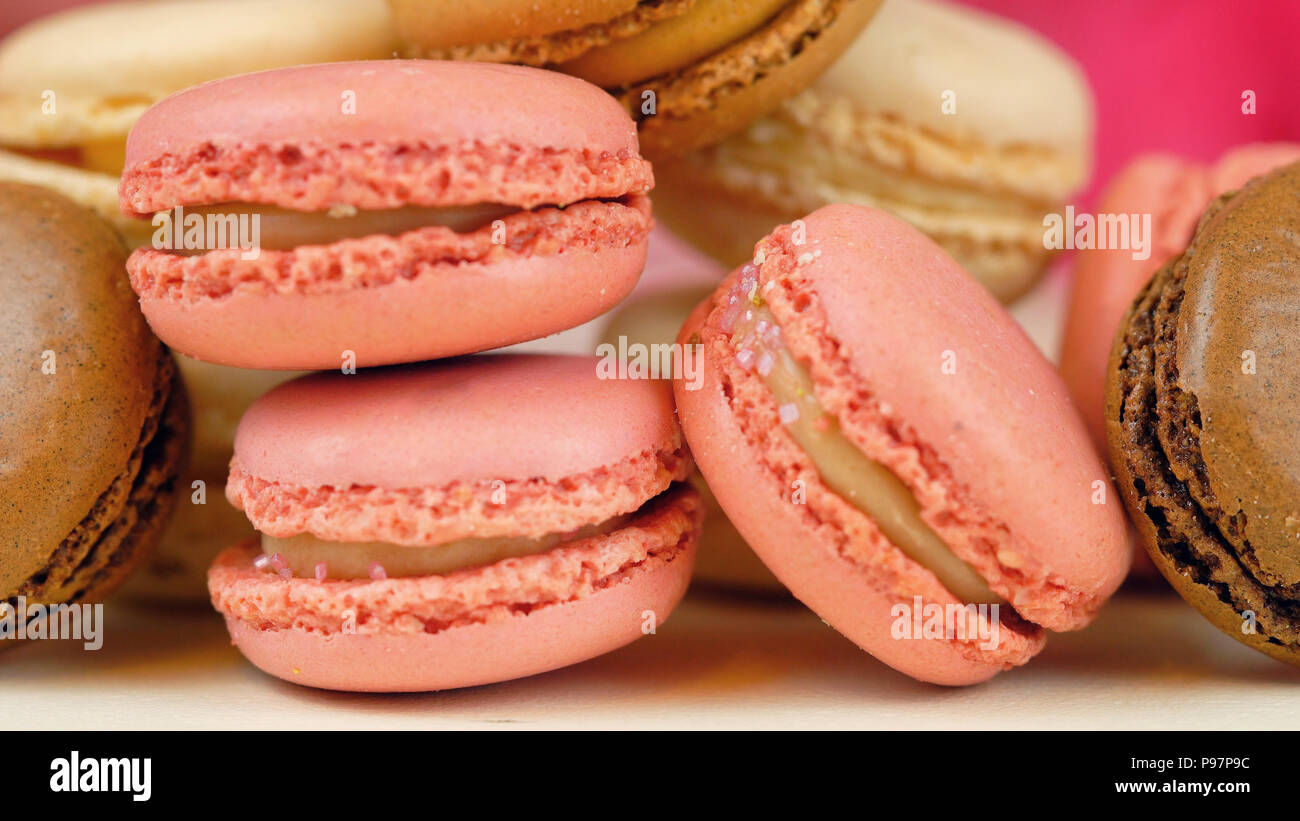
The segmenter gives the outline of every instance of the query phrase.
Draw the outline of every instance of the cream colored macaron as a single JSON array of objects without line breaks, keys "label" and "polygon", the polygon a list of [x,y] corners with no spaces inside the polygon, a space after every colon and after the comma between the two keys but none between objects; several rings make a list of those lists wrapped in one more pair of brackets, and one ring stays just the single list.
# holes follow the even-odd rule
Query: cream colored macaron
[{"label": "cream colored macaron", "polygon": [[[757,557],[722,510],[701,474],[696,470],[688,480],[702,494],[706,512],[695,565],[694,579],[705,584],[756,593],[787,593],[786,589]],[[634,345],[666,345],[672,343],[692,310],[716,289],[711,286],[688,286],[679,289],[653,294],[632,301],[611,315],[602,333],[602,342],[614,346],[616,350],[627,350]]]},{"label": "cream colored macaron", "polygon": [[156,549],[143,562],[123,587],[124,594],[140,600],[166,604],[205,603],[208,599],[206,573],[218,552],[255,533],[244,514],[226,501],[224,489],[239,419],[252,402],[275,386],[295,376],[298,372],[246,370],[211,364],[177,354],[175,358],[189,392],[193,419],[193,446],[189,465],[178,483],[174,512]]},{"label": "cream colored macaron", "polygon": [[1078,67],[1059,49],[1023,27],[980,12],[933,0],[889,0],[855,43],[816,83],[738,135],[675,162],[656,163],[655,213],[673,230],[729,266],[748,258],[754,243],[773,227],[834,201],[868,205],[895,213],[930,235],[1005,302],[1031,287],[1051,256],[1043,241],[1043,218],[1085,182],[1090,171],[1093,115],[1091,92]]},{"label": "cream colored macaron", "polygon": [[389,57],[396,49],[388,5],[382,0],[137,0],[81,7],[37,20],[0,41],[0,178],[44,185],[101,213],[138,245],[148,240],[147,230],[123,218],[117,207],[116,184],[121,171],[126,137],[137,118],[159,99],[179,90],[220,77],[297,64]]}]

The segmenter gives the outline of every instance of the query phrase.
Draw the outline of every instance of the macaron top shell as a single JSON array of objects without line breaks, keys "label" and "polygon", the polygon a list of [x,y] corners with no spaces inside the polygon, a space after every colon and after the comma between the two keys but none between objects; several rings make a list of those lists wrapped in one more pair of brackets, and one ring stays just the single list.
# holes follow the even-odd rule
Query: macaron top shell
[{"label": "macaron top shell", "polygon": [[125,276],[126,250],[111,228],[94,214],[43,188],[0,182],[0,276],[6,295],[0,302],[0,327],[6,353],[0,372],[4,388],[4,410],[0,414],[0,439],[5,445],[0,467],[0,531],[5,533],[4,560],[0,562],[0,594],[13,589],[46,564],[50,554],[88,514],[112,482],[124,472],[154,405],[163,348],[147,327]]},{"label": "macaron top shell", "polygon": [[[875,395],[888,403],[890,415],[904,421],[940,454],[954,481],[966,486],[982,506],[1000,516],[1009,530],[1047,553],[1042,558],[1061,576],[1086,589],[1114,588],[1125,566],[1121,506],[1114,500],[1093,504],[1094,482],[1106,482],[1107,472],[1095,456],[1059,376],[1015,322],[977,282],[962,271],[953,260],[912,228],[880,211],[830,205],[807,218],[808,251],[817,256],[805,270],[809,285],[819,296],[830,328],[853,370]],[[1062,527],[1062,510],[1073,512],[1068,527]],[[916,326],[916,317],[926,317],[926,328]]]},{"label": "macaron top shell", "polygon": [[480,482],[540,479],[554,483],[644,454],[680,448],[670,385],[664,380],[598,379],[596,358],[572,356],[490,355],[415,366],[364,370],[355,374],[316,374],[279,386],[253,404],[240,422],[234,450],[241,468],[263,480],[311,486],[370,486],[393,489]]},{"label": "macaron top shell", "polygon": [[1291,585],[1300,581],[1300,448],[1296,444],[1295,424],[1300,406],[1300,338],[1294,333],[1297,314],[1296,284],[1300,275],[1300,166],[1298,162],[1256,180],[1208,211],[1189,250],[1182,306],[1178,313],[1176,361],[1179,391],[1196,409],[1197,429],[1187,433],[1199,450],[1205,483],[1192,482],[1194,496],[1204,486],[1204,507],[1217,514],[1219,529],[1251,555],[1261,574]]},{"label": "macaron top shell", "polygon": [[[495,202],[526,207],[646,192],[654,183],[648,163],[639,157],[635,126],[620,106],[600,89],[576,78],[527,67],[438,61],[406,60],[301,66],[224,79],[191,88],[161,102],[142,117],[128,139],[121,197],[122,210],[137,217],[172,206],[233,201],[268,203],[301,210],[322,210],[338,203],[365,208],[389,208],[409,204],[437,206]],[[419,186],[403,173],[414,164],[433,165],[442,175],[422,178]],[[274,167],[277,175],[259,176],[248,165]]]}]

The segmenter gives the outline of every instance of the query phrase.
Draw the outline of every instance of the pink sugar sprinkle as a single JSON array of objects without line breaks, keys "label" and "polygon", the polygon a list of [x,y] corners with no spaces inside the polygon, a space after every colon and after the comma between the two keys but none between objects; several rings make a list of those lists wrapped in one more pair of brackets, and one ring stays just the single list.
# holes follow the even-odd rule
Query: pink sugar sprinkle
[{"label": "pink sugar sprinkle", "polygon": [[383,566],[377,562],[372,562],[369,566],[369,575],[372,580],[383,580],[387,578],[386,572]]},{"label": "pink sugar sprinkle", "polygon": [[754,325],[754,332],[760,336],[764,335],[771,325],[766,319],[761,319]]},{"label": "pink sugar sprinkle", "polygon": [[270,565],[271,561],[271,557],[265,554],[261,554],[254,559],[253,564],[254,568],[258,570],[266,570]]},{"label": "pink sugar sprinkle", "polygon": [[774,365],[774,357],[769,351],[763,351],[757,360],[756,369],[760,376],[766,377],[771,371]]},{"label": "pink sugar sprinkle", "polygon": [[755,357],[754,351],[748,348],[744,348],[737,353],[735,358],[738,365],[744,370],[748,372],[753,368]]},{"label": "pink sugar sprinkle", "polygon": [[734,293],[728,296],[727,304],[720,318],[719,323],[721,330],[726,333],[730,334],[734,327],[735,322],[740,313],[741,305],[740,299]]},{"label": "pink sugar sprinkle", "polygon": [[797,405],[793,403],[790,403],[779,406],[778,411],[781,424],[788,425],[798,420],[800,415]]},{"label": "pink sugar sprinkle", "polygon": [[287,568],[287,563],[281,554],[277,552],[270,557],[270,563],[272,567],[278,571]]},{"label": "pink sugar sprinkle", "polygon": [[316,564],[314,569],[315,571],[315,577],[317,581],[323,581],[327,578],[328,570],[326,562],[323,561]]},{"label": "pink sugar sprinkle", "polygon": [[288,579],[293,577],[293,573],[291,569],[287,567],[278,570],[278,574],[281,578]]},{"label": "pink sugar sprinkle", "polygon": [[781,345],[781,330],[779,326],[772,325],[763,333],[763,341],[768,345],[772,347],[776,347]]},{"label": "pink sugar sprinkle", "polygon": [[758,279],[758,269],[751,262],[743,267],[739,278],[740,290],[748,299],[749,294],[756,288]]}]

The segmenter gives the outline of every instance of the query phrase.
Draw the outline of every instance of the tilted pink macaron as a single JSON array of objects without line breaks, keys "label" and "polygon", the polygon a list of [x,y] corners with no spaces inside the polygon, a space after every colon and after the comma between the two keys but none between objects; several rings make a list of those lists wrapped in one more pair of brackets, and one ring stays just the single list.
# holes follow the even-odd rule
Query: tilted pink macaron
[{"label": "tilted pink macaron", "polygon": [[1104,395],[1107,364],[1118,327],[1128,307],[1157,269],[1172,257],[1183,252],[1193,236],[1199,218],[1214,197],[1238,188],[1253,177],[1300,159],[1300,145],[1283,143],[1244,145],[1225,154],[1216,164],[1206,165],[1167,155],[1148,155],[1135,160],[1110,182],[1098,209],[1100,213],[1151,215],[1150,255],[1144,259],[1136,259],[1132,249],[1078,250],[1068,314],[1060,351],[1060,371],[1099,450],[1105,453]]},{"label": "tilted pink macaron", "polygon": [[[617,102],[592,84],[556,73],[514,66],[414,60],[324,64],[281,69],[219,80],[172,95],[146,112],[129,135],[120,206],[128,216],[173,215],[173,232],[159,221],[154,244],[132,253],[127,268],[145,314],[157,335],[174,348],[204,361],[251,368],[318,369],[410,362],[500,347],[570,328],[605,312],[632,289],[644,264],[651,222],[648,191],[654,183],[649,163],[639,156],[635,126]],[[221,239],[221,225],[232,231],[245,216],[244,244]],[[188,210],[177,224],[175,206]]]},{"label": "tilted pink macaron", "polygon": [[679,414],[697,463],[730,519],[778,579],[833,627],[887,664],[920,680],[953,685],[979,682],[1031,658],[1044,644],[1043,628],[1068,631],[1086,625],[1123,578],[1129,562],[1121,504],[1055,372],[1001,306],[941,249],[912,227],[878,210],[833,204],[770,234],[756,246],[754,261],[733,272],[687,321],[678,342],[703,345],[703,383],[693,392],[684,380],[674,382]]},{"label": "tilted pink macaron", "polygon": [[275,388],[249,408],[238,429],[226,494],[262,535],[221,553],[209,573],[209,591],[239,649],[256,667],[288,681],[323,688],[358,691],[424,691],[504,681],[573,664],[620,647],[660,625],[684,594],[692,570],[702,509],[698,494],[683,483],[693,465],[674,417],[671,389],[663,380],[600,380],[594,357],[487,355],[413,366],[311,375]]}]

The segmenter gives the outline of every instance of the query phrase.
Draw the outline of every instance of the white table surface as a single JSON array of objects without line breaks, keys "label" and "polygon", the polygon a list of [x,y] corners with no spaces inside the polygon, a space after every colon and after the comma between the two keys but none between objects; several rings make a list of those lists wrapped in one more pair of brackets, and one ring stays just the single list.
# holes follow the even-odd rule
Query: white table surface
[{"label": "white table surface", "polygon": [[296,686],[263,674],[241,658],[214,612],[140,609],[120,604],[106,609],[105,645],[93,653],[72,642],[31,643],[7,651],[0,660],[0,729],[443,729],[568,728],[743,729],[747,728],[904,729],[1295,729],[1300,728],[1300,672],[1235,643],[1170,593],[1120,593],[1089,630],[1051,636],[1045,650],[1028,665],[971,688],[952,689],[917,683],[873,660],[796,602],[740,599],[697,589],[658,631],[614,653],[559,671],[501,684],[432,694],[384,695],[334,693]]},{"label": "white table surface", "polygon": [[[397,695],[343,694],[304,688],[267,676],[245,662],[229,640],[219,617],[208,609],[158,610],[112,601],[106,609],[105,646],[85,653],[76,642],[35,642],[0,652],[0,729],[411,729],[516,728],[1141,729],[1300,729],[1300,670],[1276,662],[1225,637],[1161,584],[1145,591],[1122,590],[1088,630],[1050,636],[1046,649],[1028,664],[982,685],[956,690],[917,683],[872,659],[793,600],[761,600],[696,589],[656,633],[599,659],[529,679],[444,693]],[[1050,353],[1056,349],[1065,284],[1058,272],[1012,310],[1037,344]],[[591,351],[598,327],[594,324],[524,347]],[[692,278],[664,275],[662,264],[643,279],[642,292]]]}]

